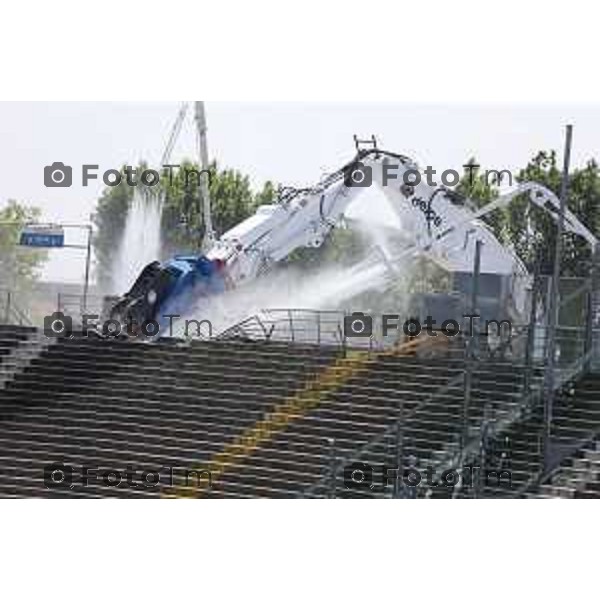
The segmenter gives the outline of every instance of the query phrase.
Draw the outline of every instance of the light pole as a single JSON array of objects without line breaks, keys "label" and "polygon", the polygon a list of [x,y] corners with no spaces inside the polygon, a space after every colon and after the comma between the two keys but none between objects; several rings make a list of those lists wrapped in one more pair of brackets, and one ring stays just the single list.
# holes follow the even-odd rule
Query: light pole
[{"label": "light pole", "polygon": [[87,232],[86,254],[85,277],[84,285],[83,306],[83,311],[86,312],[87,310],[87,304],[89,289],[89,283],[91,264],[91,257],[92,235],[93,231],[91,225],[86,226]]},{"label": "light pole", "polygon": [[[465,356],[466,361],[464,375],[463,423],[461,437],[461,449],[464,450],[468,442],[469,428],[469,411],[471,402],[473,373],[474,367],[473,363],[476,357],[479,341],[479,332],[477,326],[472,319],[470,335],[467,341]],[[477,240],[475,250],[474,262],[471,293],[471,315],[478,318],[479,286],[481,270],[481,260],[483,244],[482,240]]]},{"label": "light pole", "polygon": [[544,408],[544,440],[543,444],[544,460],[544,467],[546,471],[552,469],[551,434],[551,428],[552,424],[555,378],[556,330],[558,319],[558,313],[560,304],[558,300],[559,292],[559,283],[563,244],[563,238],[568,191],[570,161],[573,125],[566,125],[566,134],[563,169],[560,198],[560,211],[558,216],[553,271],[549,309],[547,355],[546,369],[544,380],[545,403]]},{"label": "light pole", "polygon": [[203,242],[203,249],[206,253],[212,246],[215,238],[212,221],[209,182],[209,163],[207,137],[207,129],[205,109],[203,101],[195,101],[195,114],[198,133],[199,157],[201,171],[200,176],[200,188],[202,197],[203,215],[204,219],[205,231]]}]

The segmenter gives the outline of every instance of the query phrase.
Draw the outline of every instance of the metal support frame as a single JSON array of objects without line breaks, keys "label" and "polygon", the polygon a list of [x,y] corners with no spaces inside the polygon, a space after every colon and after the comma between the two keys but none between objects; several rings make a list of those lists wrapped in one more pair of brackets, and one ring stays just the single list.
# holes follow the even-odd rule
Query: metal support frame
[{"label": "metal support frame", "polygon": [[480,431],[480,441],[478,463],[479,461],[479,470],[474,478],[472,477],[471,485],[473,486],[474,499],[481,498],[484,494],[484,490],[485,486],[482,477],[484,478],[487,467],[487,454],[490,437],[489,433],[490,425],[492,419],[490,412],[489,405],[485,404],[482,423]]},{"label": "metal support frame", "polygon": [[201,171],[200,176],[200,187],[202,199],[202,211],[205,227],[203,243],[203,250],[206,252],[211,248],[215,241],[215,234],[212,221],[211,204],[209,185],[210,181],[208,171],[210,167],[208,149],[206,115],[203,101],[195,101],[195,115],[198,133],[199,159]]},{"label": "metal support frame", "polygon": [[548,330],[548,337],[546,361],[546,368],[544,380],[544,431],[543,436],[544,470],[552,469],[552,460],[551,435],[553,415],[556,342],[556,329],[559,317],[558,313],[560,304],[558,299],[560,291],[559,282],[561,268],[563,244],[563,236],[565,225],[565,213],[567,205],[570,161],[573,125],[566,125],[566,132],[563,168],[560,198],[560,209],[558,217],[554,258],[553,273],[551,284]]},{"label": "metal support frame", "polygon": [[[468,441],[468,423],[469,409],[471,401],[473,369],[473,363],[476,357],[476,351],[478,344],[478,328],[472,319],[472,329],[471,334],[467,341],[464,380],[463,426],[461,441],[461,448],[465,448]],[[479,290],[479,284],[481,265],[482,243],[479,239],[476,243],[472,283],[471,306],[471,315],[477,315]]]},{"label": "metal support frame", "polygon": [[[593,336],[594,316],[593,312],[594,308],[593,303],[593,296],[594,292],[593,287],[593,277],[586,295],[586,313],[585,330],[584,351],[584,355],[589,355],[593,347]],[[589,371],[590,367],[589,363],[586,363],[585,368],[585,372]]]},{"label": "metal support frame", "polygon": [[329,462],[330,491],[330,498],[335,499],[337,496],[337,479],[336,475],[337,467],[337,462],[335,442],[335,438],[328,438]]},{"label": "metal support frame", "polygon": [[90,224],[87,228],[88,234],[86,248],[86,255],[85,278],[84,286],[83,305],[83,312],[87,312],[87,304],[89,292],[89,283],[91,264],[91,255],[92,233],[92,227]]},{"label": "metal support frame", "polygon": [[525,352],[525,362],[523,388],[523,401],[529,396],[531,390],[532,374],[534,361],[535,343],[535,339],[537,316],[537,309],[541,285],[540,278],[540,264],[538,259],[534,267],[534,273],[531,297],[531,302],[528,326],[527,329],[527,338]]},{"label": "metal support frame", "polygon": [[12,295],[10,291],[8,291],[7,294],[7,299],[5,315],[5,323],[9,323],[11,307]]},{"label": "metal support frame", "polygon": [[595,310],[599,307],[596,304],[596,299],[600,289],[600,244],[593,249],[592,260],[591,273],[587,298],[586,329],[585,350],[585,354],[590,356],[591,360],[586,365],[586,370],[592,370],[595,357],[594,352],[596,341],[594,337],[594,330],[597,326]]},{"label": "metal support frame", "polygon": [[404,497],[404,487],[403,483],[404,467],[403,453],[404,437],[404,398],[400,397],[399,401],[398,412],[396,427],[396,477],[394,481],[393,498],[399,498]]},{"label": "metal support frame", "polygon": [[361,146],[365,145],[366,146],[371,146],[375,150],[377,150],[377,140],[375,135],[371,135],[371,139],[360,139],[357,135],[353,135],[354,139],[355,145],[357,152],[360,152]]}]

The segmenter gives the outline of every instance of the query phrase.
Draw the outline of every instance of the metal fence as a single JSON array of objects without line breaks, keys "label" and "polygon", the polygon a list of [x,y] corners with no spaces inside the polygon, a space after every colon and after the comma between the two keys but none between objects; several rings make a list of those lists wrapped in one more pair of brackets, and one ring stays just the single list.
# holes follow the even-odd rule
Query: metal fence
[{"label": "metal fence", "polygon": [[347,346],[372,350],[383,349],[396,343],[402,337],[401,326],[396,335],[382,336],[381,322],[370,315],[364,315],[362,335],[347,335],[347,330],[358,317],[344,311],[325,311],[301,309],[268,309],[248,318],[224,331],[217,336],[220,339],[240,338],[258,341],[273,341],[304,344],[313,344],[329,346]]},{"label": "metal fence", "polygon": [[19,295],[9,291],[3,292],[5,293],[0,292],[0,323],[7,324],[15,324],[21,326],[32,326],[32,321],[28,313],[23,308],[23,306],[20,302]]},{"label": "metal fence", "polygon": [[59,291],[52,293],[34,287],[30,290],[0,290],[0,322],[39,327],[43,327],[44,318],[55,312],[60,312],[72,318],[76,327],[81,324],[83,313],[100,315],[102,309],[103,301],[101,297],[93,295],[87,295],[87,306],[84,306],[84,298],[83,294],[64,293]]}]

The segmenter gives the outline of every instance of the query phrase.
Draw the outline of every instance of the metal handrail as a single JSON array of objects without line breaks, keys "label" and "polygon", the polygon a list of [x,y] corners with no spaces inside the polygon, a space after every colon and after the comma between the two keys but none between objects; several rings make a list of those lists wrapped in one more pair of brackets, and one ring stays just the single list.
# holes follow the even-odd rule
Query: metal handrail
[{"label": "metal handrail", "polygon": [[32,322],[28,315],[23,310],[19,308],[13,300],[13,292],[7,291],[5,297],[3,293],[1,296],[5,301],[4,306],[0,308],[0,319],[7,324],[15,323],[21,326],[32,326]]},{"label": "metal handrail", "polygon": [[[388,435],[393,434],[397,427],[397,422],[395,421],[382,432],[377,434],[368,442],[359,449],[348,456],[337,461],[337,466],[334,472],[327,474],[298,494],[301,497],[309,497],[322,486],[326,486],[331,477],[336,478],[342,472],[346,465],[359,460],[361,456],[370,450],[385,439]],[[404,416],[405,419],[410,419],[418,412],[424,409],[436,399],[463,382],[463,374],[460,373],[445,384],[441,386]]]},{"label": "metal handrail", "polygon": [[[532,385],[528,394],[509,413],[496,421],[487,422],[490,436],[495,437],[515,422],[519,420],[541,401],[544,391],[538,380],[537,385]],[[357,460],[364,454],[381,442],[395,431],[398,425],[396,420],[382,432],[375,436],[358,450],[349,456],[338,461],[338,465],[334,473],[328,474],[302,492],[301,496],[310,496],[318,489],[326,486],[329,479],[338,475],[346,465]],[[558,375],[555,380],[553,391],[557,391],[569,381],[583,372],[594,354],[591,349],[587,354],[572,362],[567,368],[557,369]],[[441,463],[442,470],[453,465],[461,465],[470,455],[479,450],[480,436],[479,432],[469,440],[466,445],[448,459],[444,459]],[[410,418],[440,396],[457,385],[463,383],[463,374],[461,373],[446,384],[442,386],[416,407],[404,418]],[[529,327],[525,325],[517,338],[527,333]],[[567,330],[581,330],[584,328],[568,327]],[[516,338],[511,338],[505,344],[507,345]],[[489,358],[493,358],[494,354]]]},{"label": "metal handrail", "polygon": [[[514,408],[508,417],[497,422],[488,422],[489,428],[489,437],[496,437],[511,425],[519,420],[542,400],[545,390],[542,385],[536,389]],[[592,358],[595,351],[591,350],[585,355],[574,361],[565,369],[559,369],[553,385],[552,393],[555,393],[567,383],[582,373]],[[461,466],[470,456],[479,451],[480,437],[479,432],[460,451],[455,454],[446,462],[437,467],[444,469]],[[544,466],[540,472],[532,475],[526,483],[515,491],[515,495],[520,495],[534,483],[544,472]]]},{"label": "metal handrail", "polygon": [[518,495],[525,492],[530,487],[537,485],[542,485],[547,482],[563,468],[561,465],[566,460],[570,459],[583,448],[595,440],[595,439],[600,437],[600,427],[591,433],[586,437],[570,447],[568,452],[562,457],[560,463],[554,468],[546,472],[543,471],[537,474],[536,478],[530,478],[526,484],[520,488],[517,494]]},{"label": "metal handrail", "polygon": [[[267,309],[258,314],[251,316],[228,328],[215,337],[219,339],[228,339],[239,335],[251,337],[255,336],[266,341],[273,339],[280,341],[282,332],[285,340],[294,343],[306,343],[327,344],[344,347],[346,343],[340,326],[340,322],[345,314],[341,311],[325,311],[301,309]],[[333,314],[336,319],[327,319]]]}]

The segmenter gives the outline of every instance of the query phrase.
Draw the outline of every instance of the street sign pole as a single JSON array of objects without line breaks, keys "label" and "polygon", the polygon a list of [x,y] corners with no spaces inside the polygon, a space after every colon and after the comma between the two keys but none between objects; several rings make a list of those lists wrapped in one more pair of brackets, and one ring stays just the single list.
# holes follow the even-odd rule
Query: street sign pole
[{"label": "street sign pole", "polygon": [[[91,271],[91,259],[93,228],[91,224],[48,224],[32,223],[21,225],[17,222],[13,221],[0,221],[0,225],[17,227],[21,228],[18,245],[23,247],[36,248],[56,249],[61,248],[72,248],[86,251],[85,273],[84,280],[83,303],[83,312],[87,310],[89,291],[89,283]],[[64,228],[87,230],[87,241],[85,245],[79,244],[64,244]]]},{"label": "street sign pole", "polygon": [[85,278],[84,286],[83,303],[83,313],[87,312],[87,306],[89,287],[89,282],[91,262],[91,251],[92,231],[92,227],[90,224],[87,228],[87,242],[86,255]]},{"label": "street sign pole", "polygon": [[543,438],[544,468],[547,473],[552,467],[551,433],[553,416],[553,407],[555,380],[556,328],[558,323],[559,297],[559,284],[562,255],[564,226],[565,222],[565,212],[567,203],[572,136],[572,125],[567,125],[566,132],[563,168],[560,198],[560,209],[557,225],[553,275],[551,283],[550,306],[549,310],[547,356],[544,386],[545,395],[544,412],[544,429]]}]

